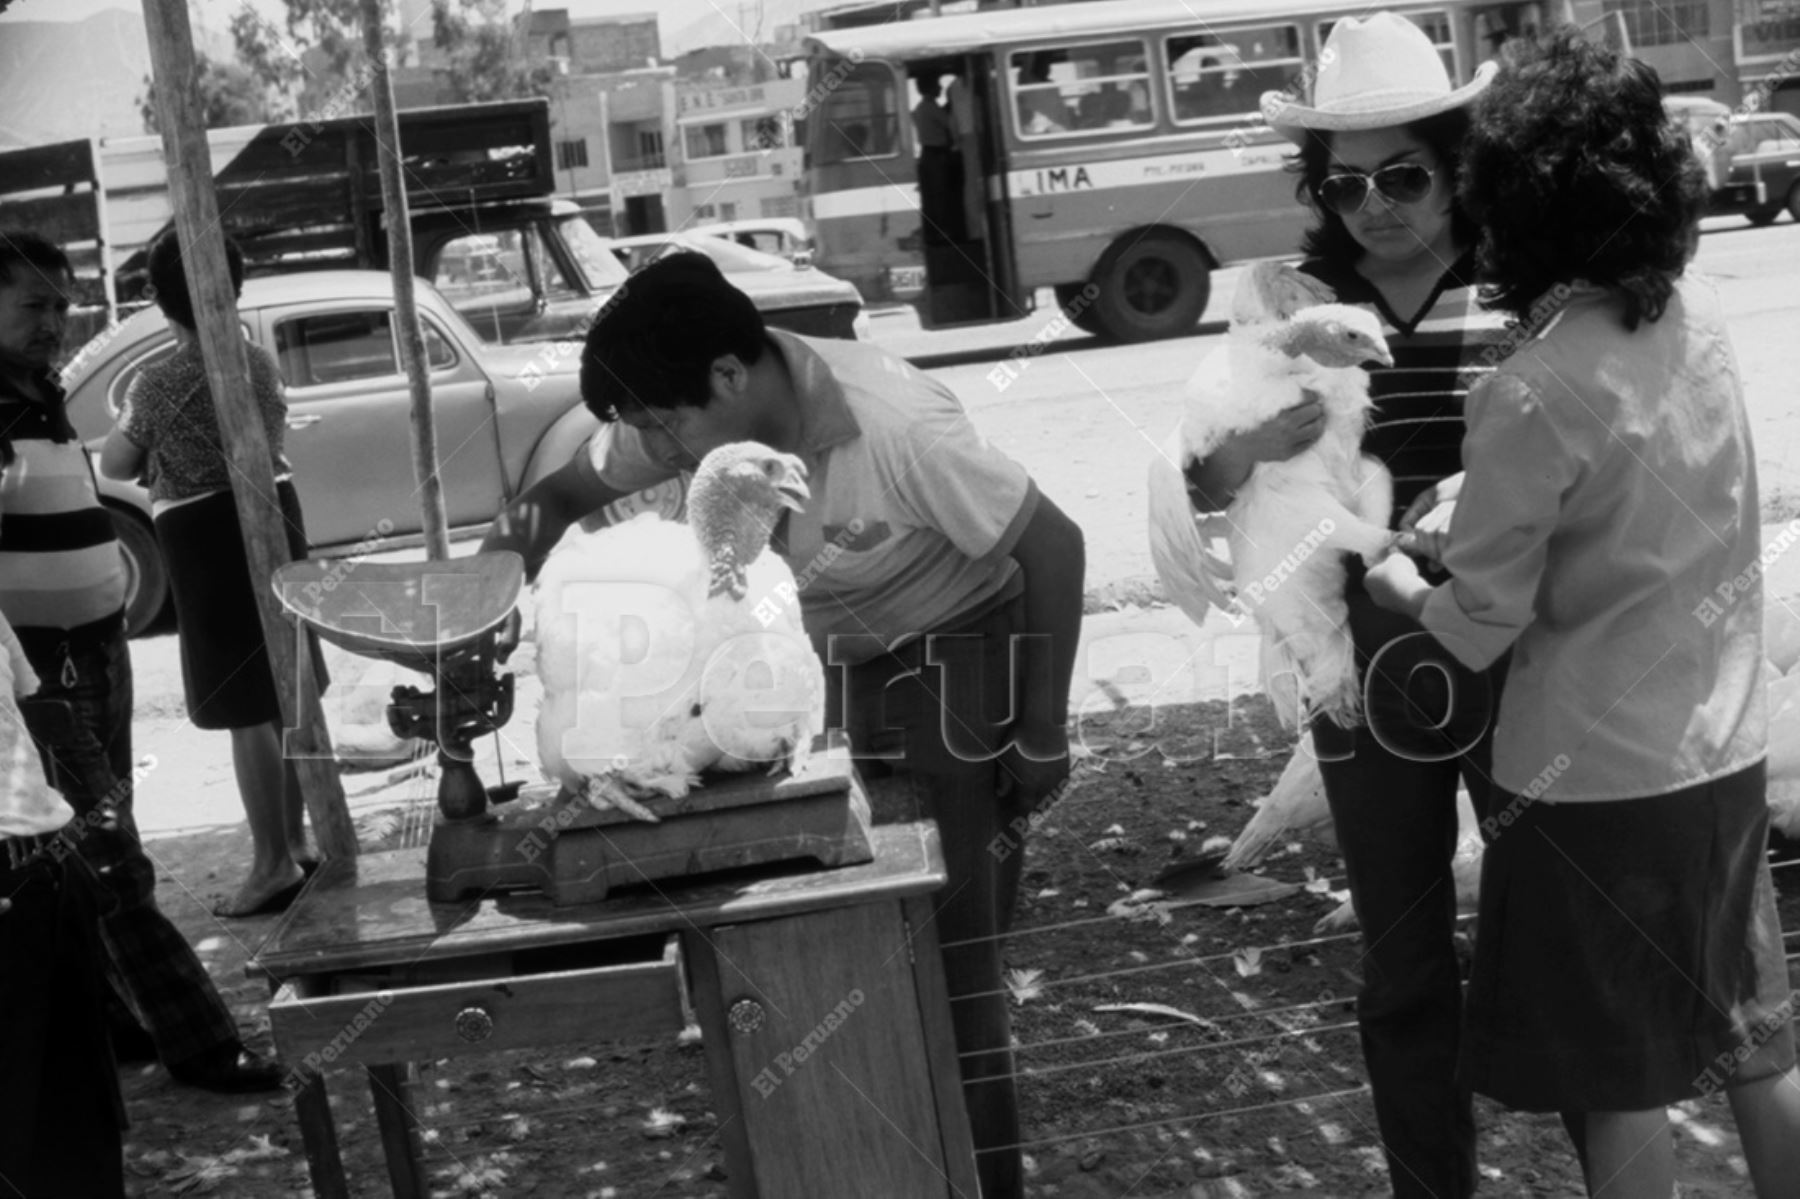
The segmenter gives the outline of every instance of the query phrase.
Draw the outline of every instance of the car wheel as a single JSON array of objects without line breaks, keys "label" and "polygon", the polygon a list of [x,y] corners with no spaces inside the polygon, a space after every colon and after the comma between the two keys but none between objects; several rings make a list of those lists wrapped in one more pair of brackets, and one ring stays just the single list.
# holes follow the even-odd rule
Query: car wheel
[{"label": "car wheel", "polygon": [[159,625],[169,604],[170,593],[167,574],[154,529],[141,519],[118,508],[109,506],[108,511],[121,547],[127,576],[125,614],[128,636],[135,638],[151,631]]},{"label": "car wheel", "polygon": [[1746,218],[1752,226],[1763,227],[1769,225],[1777,219],[1783,210],[1782,206],[1777,205],[1771,207],[1746,213]]},{"label": "car wheel", "polygon": [[1123,237],[1103,257],[1094,275],[1099,291],[1093,306],[1094,318],[1104,334],[1120,342],[1136,342],[1191,333],[1203,313],[1210,293],[1210,267],[1206,256],[1196,243],[1173,232],[1158,230]]},{"label": "car wheel", "polygon": [[1790,189],[1786,201],[1786,209],[1796,222],[1800,222],[1800,182],[1796,182]]},{"label": "car wheel", "polygon": [[1064,314],[1075,325],[1087,333],[1100,335],[1103,331],[1096,317],[1094,299],[1096,293],[1089,291],[1093,284],[1057,284],[1054,289],[1056,299]]}]

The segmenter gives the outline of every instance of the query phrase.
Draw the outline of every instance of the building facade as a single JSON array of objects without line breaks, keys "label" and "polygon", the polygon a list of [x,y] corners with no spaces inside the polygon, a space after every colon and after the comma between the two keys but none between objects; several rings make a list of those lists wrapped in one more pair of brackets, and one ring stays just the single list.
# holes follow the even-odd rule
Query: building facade
[{"label": "building facade", "polygon": [[709,81],[676,84],[676,120],[685,185],[670,200],[675,226],[765,217],[790,217],[798,214],[803,152],[791,118],[805,100],[805,80],[775,79],[751,84]]}]

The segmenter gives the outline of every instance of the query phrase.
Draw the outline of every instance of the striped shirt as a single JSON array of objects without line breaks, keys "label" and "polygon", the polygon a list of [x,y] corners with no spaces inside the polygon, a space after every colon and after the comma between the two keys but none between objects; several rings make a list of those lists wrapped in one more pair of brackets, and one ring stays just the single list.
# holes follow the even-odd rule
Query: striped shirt
[{"label": "striped shirt", "polygon": [[113,630],[122,617],[127,584],[121,552],[110,517],[100,503],[93,469],[85,448],[66,419],[61,390],[48,374],[38,382],[55,397],[52,404],[39,403],[16,390],[0,374],[0,435],[12,443],[16,456],[0,485],[0,610],[29,647],[43,640],[42,633],[76,634],[76,639]]},{"label": "striped shirt", "polygon": [[1392,311],[1378,290],[1351,266],[1314,259],[1302,264],[1301,269],[1331,286],[1339,302],[1369,308],[1379,316],[1394,359],[1392,367],[1370,366],[1370,390],[1375,407],[1362,450],[1383,463],[1394,477],[1395,520],[1415,497],[1434,483],[1461,470],[1465,399],[1474,383],[1492,373],[1506,329],[1506,317],[1479,306],[1472,251],[1463,255],[1445,272],[1420,313],[1406,321]]}]

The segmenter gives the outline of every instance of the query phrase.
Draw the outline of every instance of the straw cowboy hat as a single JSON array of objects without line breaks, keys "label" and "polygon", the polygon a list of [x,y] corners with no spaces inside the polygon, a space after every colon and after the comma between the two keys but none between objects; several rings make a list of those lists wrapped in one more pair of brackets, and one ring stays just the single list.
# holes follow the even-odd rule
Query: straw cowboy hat
[{"label": "straw cowboy hat", "polygon": [[1423,31],[1410,20],[1385,10],[1363,19],[1349,18],[1337,22],[1327,40],[1313,86],[1313,107],[1305,106],[1287,91],[1264,92],[1260,108],[1273,129],[1295,142],[1304,142],[1306,130],[1355,131],[1403,125],[1463,106],[1485,89],[1498,69],[1494,62],[1482,63],[1470,84],[1453,89],[1442,59]]}]

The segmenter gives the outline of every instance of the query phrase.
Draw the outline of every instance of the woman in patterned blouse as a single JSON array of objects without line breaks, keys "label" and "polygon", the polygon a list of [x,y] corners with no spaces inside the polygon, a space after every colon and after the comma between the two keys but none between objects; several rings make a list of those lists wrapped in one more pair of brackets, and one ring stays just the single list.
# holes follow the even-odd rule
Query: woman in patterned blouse
[{"label": "woman in patterned blouse", "polygon": [[[279,911],[296,895],[305,876],[303,804],[295,769],[283,759],[281,715],[236,510],[231,464],[222,443],[176,236],[171,230],[154,242],[147,257],[154,297],[176,336],[174,352],[146,367],[129,386],[122,414],[103,451],[100,470],[112,478],[143,478],[149,488],[157,532],[170,577],[181,637],[185,695],[190,718],[201,729],[230,729],[235,769],[252,836],[254,861],[236,896],[214,908],[219,916],[240,917]],[[278,494],[256,498],[279,509],[292,557],[304,559],[309,551],[299,503],[283,453],[286,407],[283,384],[273,359],[257,345],[245,344],[248,371],[239,401],[256,405],[269,444]],[[227,256],[234,292],[241,288],[244,264],[238,248],[227,240]]]}]

